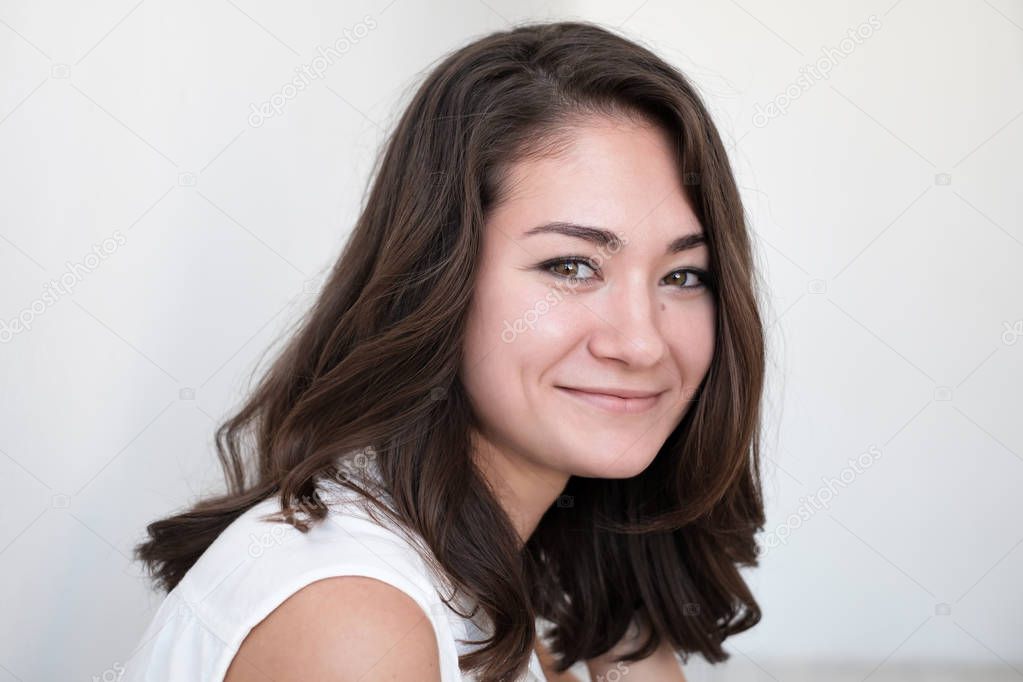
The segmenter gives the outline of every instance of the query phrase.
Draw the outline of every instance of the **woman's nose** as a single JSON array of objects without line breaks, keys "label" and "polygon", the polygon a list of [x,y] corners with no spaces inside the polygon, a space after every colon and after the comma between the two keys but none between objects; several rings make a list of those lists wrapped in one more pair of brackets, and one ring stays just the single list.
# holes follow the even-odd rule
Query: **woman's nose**
[{"label": "woman's nose", "polygon": [[649,367],[659,363],[667,351],[667,344],[658,321],[659,303],[656,299],[656,291],[646,281],[637,279],[612,283],[604,290],[602,299],[592,299],[587,305],[594,315],[589,344],[590,352],[597,357],[616,359],[634,367]]}]

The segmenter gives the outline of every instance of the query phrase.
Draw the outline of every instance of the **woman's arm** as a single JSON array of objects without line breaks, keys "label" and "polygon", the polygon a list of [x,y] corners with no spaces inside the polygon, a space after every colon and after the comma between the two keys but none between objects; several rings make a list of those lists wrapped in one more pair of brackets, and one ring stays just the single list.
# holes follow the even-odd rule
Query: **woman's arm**
[{"label": "woman's arm", "polygon": [[536,649],[543,671],[548,682],[583,682],[574,674],[567,671],[559,673],[554,670],[554,660],[552,655],[546,647],[539,636],[537,636],[535,649]]},{"label": "woman's arm", "polygon": [[[645,680],[656,680],[660,682],[686,682],[681,666],[669,643],[664,639],[653,655],[639,662],[623,662],[615,663],[608,660],[609,657],[635,648],[634,644],[639,642],[641,632],[626,635],[616,646],[602,656],[585,662],[592,682],[601,682],[609,680],[611,670],[617,670],[619,679],[626,673],[638,673],[634,678],[637,682]],[[556,673],[553,668],[553,657],[538,636],[536,642],[536,650],[546,677],[549,682],[581,682],[578,677],[569,672]]]},{"label": "woman's arm", "polygon": [[662,639],[661,644],[652,655],[638,662],[613,662],[612,657],[636,649],[646,636],[647,627],[637,628],[635,621],[620,642],[602,656],[585,661],[592,682],[600,682],[609,678],[610,671],[617,671],[619,678],[627,674],[638,673],[631,679],[640,680],[656,680],[660,682],[686,682],[681,665],[674,651],[666,639]]}]

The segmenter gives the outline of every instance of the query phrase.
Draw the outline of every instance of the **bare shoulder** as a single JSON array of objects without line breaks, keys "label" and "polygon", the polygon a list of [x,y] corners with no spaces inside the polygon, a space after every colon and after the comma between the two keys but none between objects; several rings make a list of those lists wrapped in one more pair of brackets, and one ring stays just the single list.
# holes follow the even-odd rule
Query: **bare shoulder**
[{"label": "bare shoulder", "polygon": [[439,651],[431,621],[412,597],[389,583],[363,576],[336,576],[313,582],[294,593],[252,629],[241,645],[226,674],[223,682],[284,682],[314,679],[340,682],[375,679],[414,679],[426,682],[440,682]]}]

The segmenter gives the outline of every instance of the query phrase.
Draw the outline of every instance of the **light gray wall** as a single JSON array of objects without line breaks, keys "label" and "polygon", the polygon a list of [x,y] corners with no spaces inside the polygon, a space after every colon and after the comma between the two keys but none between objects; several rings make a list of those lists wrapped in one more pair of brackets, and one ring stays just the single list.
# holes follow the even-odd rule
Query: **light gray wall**
[{"label": "light gray wall", "polygon": [[[725,138],[743,192],[766,282],[772,359],[763,456],[769,518],[762,567],[747,574],[765,615],[759,627],[727,641],[735,662],[711,672],[694,663],[693,680],[750,668],[766,679],[787,679],[792,663],[845,660],[881,678],[903,661],[986,665],[995,672],[1023,675],[1023,501],[1023,427],[1019,386],[1023,377],[1023,204],[1019,197],[1023,115],[1023,4],[1011,0],[808,3],[730,2],[356,2],[287,6],[267,1],[0,3],[0,361],[4,387],[0,397],[0,680],[114,679],[161,597],[149,591],[129,555],[147,523],[220,486],[211,431],[245,393],[248,377],[309,303],[358,212],[371,163],[409,91],[437,57],[477,36],[526,19],[583,18],[619,27],[681,67],[700,88]],[[351,48],[325,66],[315,50],[351,34]],[[283,89],[303,65],[322,70],[305,91]],[[252,105],[280,104],[273,116],[255,116]]]}]

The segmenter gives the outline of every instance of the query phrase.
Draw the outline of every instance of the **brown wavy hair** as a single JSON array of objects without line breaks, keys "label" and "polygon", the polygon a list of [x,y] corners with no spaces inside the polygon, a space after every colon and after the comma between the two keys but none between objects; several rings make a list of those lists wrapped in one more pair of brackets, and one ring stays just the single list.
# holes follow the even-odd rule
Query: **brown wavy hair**
[{"label": "brown wavy hair", "polygon": [[[759,470],[759,427],[765,358],[756,269],[740,197],[721,139],[698,93],[684,75],[643,46],[591,22],[574,21],[522,25],[483,37],[441,59],[414,94],[378,159],[364,207],[320,294],[241,409],[217,429],[216,444],[228,491],[147,526],[149,538],[135,550],[161,588],[170,591],[221,532],[244,512],[271,495],[279,496],[284,516],[303,531],[328,512],[316,492],[316,479],[332,475],[342,454],[372,447],[391,506],[381,509],[423,540],[437,566],[483,611],[492,629],[486,645],[460,657],[460,665],[487,680],[513,680],[525,668],[535,640],[537,615],[553,623],[549,642],[559,671],[609,651],[635,621],[647,624],[650,637],[624,661],[642,660],[666,640],[685,662],[693,652],[714,663],[728,659],[722,641],[757,624],[762,614],[738,568],[757,565],[755,534],[765,526]],[[711,365],[688,410],[646,471],[627,480],[571,477],[563,493],[572,503],[552,505],[524,546],[471,456],[471,432],[478,424],[459,375],[465,326],[480,252],[485,214],[503,199],[508,168],[518,160],[551,153],[570,138],[572,125],[592,115],[638,115],[671,133],[684,189],[707,237],[715,286],[717,340]],[[352,477],[341,477],[347,486],[366,492]],[[309,522],[293,514],[301,507]]]}]

